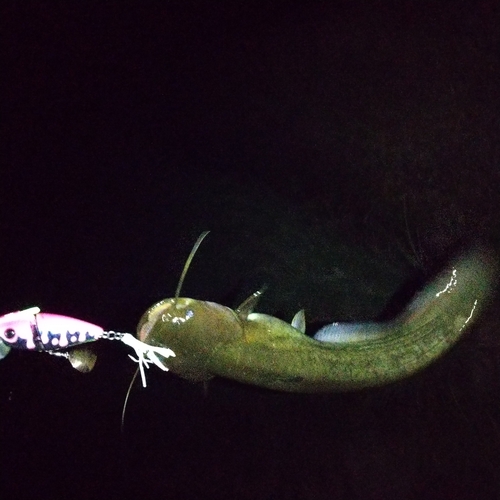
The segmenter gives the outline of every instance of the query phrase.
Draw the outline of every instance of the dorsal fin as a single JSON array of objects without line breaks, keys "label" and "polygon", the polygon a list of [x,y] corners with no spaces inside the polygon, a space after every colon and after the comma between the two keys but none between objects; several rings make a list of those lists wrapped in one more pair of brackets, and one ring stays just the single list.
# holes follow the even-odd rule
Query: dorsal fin
[{"label": "dorsal fin", "polygon": [[292,320],[291,325],[293,327],[300,331],[301,333],[305,333],[306,329],[306,324],[305,313],[304,309],[302,309],[297,312]]},{"label": "dorsal fin", "polygon": [[261,290],[256,291],[245,300],[240,305],[235,311],[238,316],[241,320],[245,320],[251,312],[252,313],[258,302],[261,296],[264,292],[268,286],[264,286]]}]

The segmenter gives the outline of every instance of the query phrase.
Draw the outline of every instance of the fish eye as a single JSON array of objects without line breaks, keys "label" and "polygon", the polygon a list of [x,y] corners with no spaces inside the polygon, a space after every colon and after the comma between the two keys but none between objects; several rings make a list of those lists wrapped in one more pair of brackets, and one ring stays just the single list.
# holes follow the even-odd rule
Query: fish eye
[{"label": "fish eye", "polygon": [[15,329],[9,328],[5,330],[4,334],[4,338],[7,340],[9,340],[13,339],[16,335]]}]

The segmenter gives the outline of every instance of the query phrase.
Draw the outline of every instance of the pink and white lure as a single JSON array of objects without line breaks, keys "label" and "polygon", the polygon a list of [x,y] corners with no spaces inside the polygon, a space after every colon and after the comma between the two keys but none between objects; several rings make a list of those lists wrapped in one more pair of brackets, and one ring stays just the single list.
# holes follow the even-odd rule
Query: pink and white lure
[{"label": "pink and white lure", "polygon": [[0,338],[8,347],[40,351],[51,351],[82,344],[102,338],[104,329],[96,325],[77,319],[55,314],[41,313],[39,307],[33,307],[28,309],[7,314],[0,317]]},{"label": "pink and white lure", "polygon": [[149,368],[149,363],[153,363],[164,371],[169,371],[155,354],[159,354],[166,358],[176,355],[170,349],[150,346],[141,342],[129,333],[122,333],[111,331],[106,331],[100,326],[71,317],[47,313],[41,313],[39,307],[32,307],[27,309],[0,316],[0,359],[4,358],[12,348],[24,350],[40,351],[67,358],[74,368],[82,372],[88,372],[93,368],[96,358],[95,354],[82,345],[99,339],[120,340],[134,349],[137,355],[137,359],[129,355],[130,358],[139,364],[143,385],[146,386],[144,367]]}]

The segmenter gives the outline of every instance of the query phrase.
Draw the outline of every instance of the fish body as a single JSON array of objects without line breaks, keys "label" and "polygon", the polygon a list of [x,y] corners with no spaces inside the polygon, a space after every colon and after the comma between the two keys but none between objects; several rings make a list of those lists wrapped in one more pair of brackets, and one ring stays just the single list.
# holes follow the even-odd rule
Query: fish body
[{"label": "fish body", "polygon": [[[141,341],[153,346],[171,348],[177,356],[169,360],[168,368],[179,376],[194,381],[202,381],[218,376],[275,390],[301,393],[351,391],[388,384],[410,376],[426,367],[450,349],[476,320],[493,293],[496,280],[496,261],[490,252],[482,248],[476,248],[455,259],[425,287],[421,290],[401,313],[391,321],[380,323],[356,323],[353,329],[341,323],[341,338],[323,330],[316,339],[305,335],[302,327],[296,327],[272,316],[252,312],[252,300],[236,310],[211,302],[179,297],[162,300],[144,312],[136,330]],[[354,330],[358,339],[349,339],[349,329]]]}]

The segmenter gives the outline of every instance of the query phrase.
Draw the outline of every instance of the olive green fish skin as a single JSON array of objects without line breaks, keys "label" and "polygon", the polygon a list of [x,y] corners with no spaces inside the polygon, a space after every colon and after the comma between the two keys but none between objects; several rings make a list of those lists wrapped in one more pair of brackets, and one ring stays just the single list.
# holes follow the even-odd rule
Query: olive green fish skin
[{"label": "olive green fish skin", "polygon": [[177,356],[168,360],[168,366],[171,371],[190,380],[206,380],[214,376],[221,376],[245,383],[276,390],[302,393],[351,391],[388,384],[408,377],[424,368],[448,351],[477,319],[494,292],[497,271],[496,260],[489,251],[477,247],[453,261],[411,301],[404,311],[392,321],[382,324],[381,336],[356,342],[338,343],[320,342],[307,336],[283,321],[264,314],[252,313],[243,318],[231,309],[218,304],[185,298],[167,299],[152,306],[143,316],[138,326],[138,337],[151,345],[171,348]]}]

